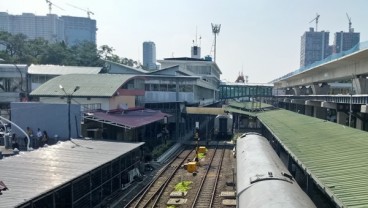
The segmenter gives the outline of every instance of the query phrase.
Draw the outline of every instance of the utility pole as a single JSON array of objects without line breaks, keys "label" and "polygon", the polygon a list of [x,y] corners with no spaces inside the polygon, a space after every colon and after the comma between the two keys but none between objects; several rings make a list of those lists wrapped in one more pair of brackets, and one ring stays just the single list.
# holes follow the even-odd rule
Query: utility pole
[{"label": "utility pole", "polygon": [[68,139],[71,140],[71,128],[70,111],[71,99],[73,95],[76,91],[80,89],[80,87],[78,86],[75,87],[73,91],[73,92],[68,94],[65,90],[62,85],[59,85],[59,87],[65,94],[67,98],[68,110]]}]

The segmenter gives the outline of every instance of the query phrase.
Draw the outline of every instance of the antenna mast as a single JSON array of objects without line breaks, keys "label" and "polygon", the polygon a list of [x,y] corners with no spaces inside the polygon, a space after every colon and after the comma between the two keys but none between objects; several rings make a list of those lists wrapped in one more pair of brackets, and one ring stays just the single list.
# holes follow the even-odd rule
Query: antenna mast
[{"label": "antenna mast", "polygon": [[316,22],[316,33],[318,30],[318,20],[320,16],[318,13],[316,13],[316,17],[312,20],[311,19],[310,23],[314,21]]},{"label": "antenna mast", "polygon": [[352,32],[352,27],[351,29],[352,24],[351,19],[348,14],[349,13],[346,13],[349,23],[349,32]]},{"label": "antenna mast", "polygon": [[220,31],[221,25],[222,24],[215,24],[211,23],[212,29],[212,31],[214,35],[214,62],[216,62],[216,38]]}]

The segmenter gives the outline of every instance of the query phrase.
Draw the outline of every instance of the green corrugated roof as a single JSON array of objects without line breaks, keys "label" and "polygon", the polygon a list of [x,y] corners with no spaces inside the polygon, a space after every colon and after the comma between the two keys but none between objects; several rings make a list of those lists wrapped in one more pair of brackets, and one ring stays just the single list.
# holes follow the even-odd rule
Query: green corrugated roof
[{"label": "green corrugated roof", "polygon": [[284,110],[275,110],[259,113],[257,114],[262,123],[274,134],[287,151],[293,156],[304,169],[307,168],[307,172],[312,174],[312,177],[331,195],[333,195],[339,205],[341,201],[344,206],[353,207],[368,207],[368,177],[366,176],[368,169],[368,132],[363,131],[338,124]]},{"label": "green corrugated roof", "polygon": [[230,106],[225,107],[223,108],[224,110],[232,113],[236,113],[250,116],[255,117],[257,116],[257,113],[255,112],[245,111],[234,108]]},{"label": "green corrugated roof", "polygon": [[127,81],[136,76],[133,75],[107,74],[69,74],[56,77],[48,81],[37,88],[33,91],[31,93],[32,96],[64,96],[65,94],[59,87],[61,84],[65,90],[68,94],[72,93],[76,86],[81,87],[72,95],[76,97],[80,96],[87,97],[110,97]]},{"label": "green corrugated roof", "polygon": [[186,107],[186,109],[185,109],[187,114],[191,114],[206,115],[215,115],[224,114],[224,110],[223,108],[219,108],[203,107]]},{"label": "green corrugated roof", "polygon": [[229,106],[250,110],[258,109],[263,108],[271,107],[273,106],[265,103],[255,102],[240,102],[230,101],[229,104]]}]

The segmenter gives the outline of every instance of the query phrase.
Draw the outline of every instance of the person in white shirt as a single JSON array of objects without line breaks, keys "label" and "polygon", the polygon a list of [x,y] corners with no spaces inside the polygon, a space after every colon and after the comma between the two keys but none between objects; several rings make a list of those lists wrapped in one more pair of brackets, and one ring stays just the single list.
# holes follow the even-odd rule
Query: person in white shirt
[{"label": "person in white shirt", "polygon": [[41,142],[41,140],[43,136],[43,134],[39,128],[38,127],[37,134],[37,145],[35,146],[39,147],[38,146]]}]

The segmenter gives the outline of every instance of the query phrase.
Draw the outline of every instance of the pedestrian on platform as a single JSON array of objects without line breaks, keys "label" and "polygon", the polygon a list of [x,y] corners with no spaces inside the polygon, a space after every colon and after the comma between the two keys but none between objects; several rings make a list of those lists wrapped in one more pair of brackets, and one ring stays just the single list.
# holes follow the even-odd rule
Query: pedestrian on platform
[{"label": "pedestrian on platform", "polygon": [[48,144],[48,139],[49,141],[48,135],[46,131],[43,131],[43,136],[40,143],[41,143],[41,147],[42,147],[46,144]]},{"label": "pedestrian on platform", "polygon": [[18,149],[19,151],[19,146],[16,136],[15,132],[14,134],[13,132],[11,140],[12,144],[12,149],[15,150],[13,149]]}]

